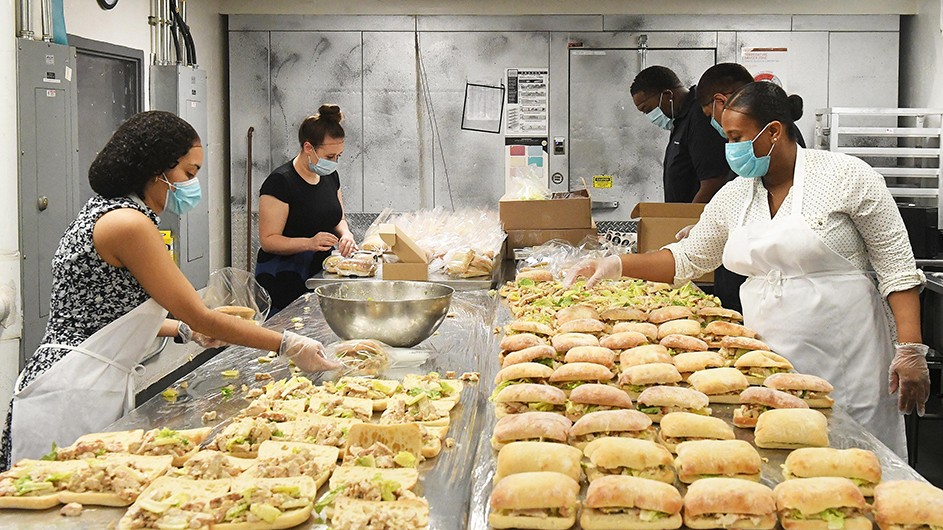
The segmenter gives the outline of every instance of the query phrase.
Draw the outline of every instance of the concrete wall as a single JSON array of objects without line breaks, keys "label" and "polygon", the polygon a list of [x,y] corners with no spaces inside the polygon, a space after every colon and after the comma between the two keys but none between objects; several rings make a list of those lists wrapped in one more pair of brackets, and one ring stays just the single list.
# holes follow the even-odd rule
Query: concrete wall
[{"label": "concrete wall", "polygon": [[943,108],[943,0],[919,0],[916,16],[902,18],[901,35],[900,87],[900,102],[903,107],[930,107]]}]

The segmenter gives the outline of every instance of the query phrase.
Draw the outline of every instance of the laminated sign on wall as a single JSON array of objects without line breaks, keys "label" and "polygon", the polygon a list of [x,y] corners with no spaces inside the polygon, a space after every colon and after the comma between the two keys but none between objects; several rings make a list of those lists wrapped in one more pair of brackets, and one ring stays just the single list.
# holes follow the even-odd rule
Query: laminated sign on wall
[{"label": "laminated sign on wall", "polygon": [[519,69],[509,67],[506,71],[506,136],[521,137],[546,136],[548,132],[548,88],[549,70],[545,68]]},{"label": "laminated sign on wall", "polygon": [[773,82],[786,90],[786,71],[788,63],[788,48],[743,47],[741,51],[740,64],[753,74],[755,81],[766,81]]}]

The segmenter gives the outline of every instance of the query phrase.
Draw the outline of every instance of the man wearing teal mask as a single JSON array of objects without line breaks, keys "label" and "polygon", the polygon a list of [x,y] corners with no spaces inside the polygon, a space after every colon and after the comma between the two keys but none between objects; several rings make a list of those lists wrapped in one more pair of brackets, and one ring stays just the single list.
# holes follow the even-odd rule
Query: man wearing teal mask
[{"label": "man wearing teal mask", "polygon": [[729,169],[725,160],[723,148],[724,140],[711,128],[710,123],[696,108],[696,87],[685,88],[676,74],[665,66],[651,66],[641,71],[630,86],[630,93],[637,110],[645,114],[654,126],[670,131],[663,164],[663,179],[665,194],[665,202],[706,203],[727,182]]}]

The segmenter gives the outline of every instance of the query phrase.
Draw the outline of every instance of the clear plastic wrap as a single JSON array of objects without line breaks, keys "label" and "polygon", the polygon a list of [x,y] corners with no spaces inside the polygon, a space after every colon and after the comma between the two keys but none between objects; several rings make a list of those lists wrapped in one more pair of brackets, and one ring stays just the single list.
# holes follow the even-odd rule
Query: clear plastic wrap
[{"label": "clear plastic wrap", "polygon": [[202,293],[203,302],[212,309],[230,306],[240,306],[249,308],[256,311],[252,319],[260,323],[265,321],[271,306],[271,299],[268,293],[258,283],[253,274],[243,270],[231,267],[226,267],[211,273],[206,289]]},{"label": "clear plastic wrap", "polygon": [[592,259],[625,253],[626,249],[606,241],[600,242],[597,238],[585,237],[577,247],[563,240],[552,240],[531,249],[525,258],[517,262],[517,272],[540,268],[549,270],[555,278],[562,279],[568,269],[585,259]]},{"label": "clear plastic wrap", "polygon": [[508,191],[502,198],[502,200],[545,200],[550,198],[551,192],[546,182],[546,178],[533,166],[522,167],[514,168],[514,173],[508,186]]}]

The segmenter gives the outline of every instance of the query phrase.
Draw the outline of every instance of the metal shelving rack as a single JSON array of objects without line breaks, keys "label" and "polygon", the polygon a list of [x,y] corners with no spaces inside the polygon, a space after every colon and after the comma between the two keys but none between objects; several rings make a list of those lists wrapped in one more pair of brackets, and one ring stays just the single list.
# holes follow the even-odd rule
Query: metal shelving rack
[{"label": "metal shelving rack", "polygon": [[[889,189],[894,197],[910,199],[919,198],[930,199],[938,209],[938,226],[943,229],[943,209],[939,200],[943,195],[943,179],[941,175],[941,148],[943,108],[868,108],[832,107],[816,110],[815,148],[839,152],[867,159],[890,159],[897,163],[871,166],[886,178],[905,178],[918,184],[900,185],[888,181]],[[863,117],[875,122],[896,122],[891,126],[870,125],[862,127]],[[868,146],[875,143],[886,143],[891,145],[881,146]],[[856,125],[842,125],[843,120],[846,124],[850,121]]]}]

